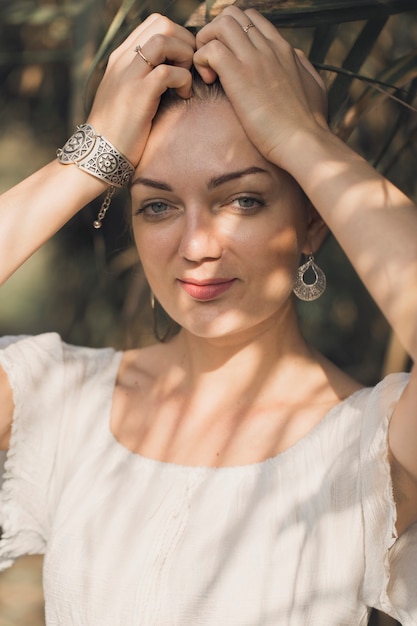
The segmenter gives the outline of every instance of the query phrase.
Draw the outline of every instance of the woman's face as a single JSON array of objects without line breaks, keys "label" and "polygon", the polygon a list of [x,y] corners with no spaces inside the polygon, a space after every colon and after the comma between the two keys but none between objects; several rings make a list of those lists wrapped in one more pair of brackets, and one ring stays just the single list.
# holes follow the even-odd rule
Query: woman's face
[{"label": "woman's face", "polygon": [[308,217],[303,194],[288,175],[264,159],[248,138],[228,102],[221,100],[208,104],[199,104],[167,110],[154,124],[132,185],[133,231],[140,258],[152,291],[168,314],[186,330],[201,337],[214,338],[250,331],[281,322],[292,308],[290,304],[293,281],[305,239]]}]

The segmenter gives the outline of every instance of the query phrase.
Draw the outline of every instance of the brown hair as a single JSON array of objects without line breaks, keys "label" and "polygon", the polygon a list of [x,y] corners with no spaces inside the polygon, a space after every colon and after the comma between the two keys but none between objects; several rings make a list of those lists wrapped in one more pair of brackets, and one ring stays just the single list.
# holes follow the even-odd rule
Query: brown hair
[{"label": "brown hair", "polygon": [[179,97],[175,89],[168,89],[161,97],[157,115],[158,116],[168,110],[178,107],[187,107],[191,106],[195,103],[211,103],[227,98],[223,88],[218,78],[211,84],[206,84],[194,66],[191,68],[192,80],[192,96],[189,100]]}]

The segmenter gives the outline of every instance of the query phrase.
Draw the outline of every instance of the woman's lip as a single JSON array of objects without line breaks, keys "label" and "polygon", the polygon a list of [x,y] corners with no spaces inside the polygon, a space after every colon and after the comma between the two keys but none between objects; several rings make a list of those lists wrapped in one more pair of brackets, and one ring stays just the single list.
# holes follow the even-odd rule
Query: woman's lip
[{"label": "woman's lip", "polygon": [[193,298],[198,300],[205,301],[213,299],[227,291],[234,283],[236,279],[222,279],[210,281],[198,281],[180,280],[179,278],[179,283],[186,292],[189,295]]}]

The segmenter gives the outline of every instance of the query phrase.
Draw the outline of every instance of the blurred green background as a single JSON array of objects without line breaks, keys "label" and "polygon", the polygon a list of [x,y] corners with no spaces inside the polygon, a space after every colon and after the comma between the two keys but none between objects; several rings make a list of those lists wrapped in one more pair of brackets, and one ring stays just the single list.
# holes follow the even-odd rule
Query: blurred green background
[{"label": "blurred green background", "polygon": [[[0,192],[7,189],[54,157],[56,148],[63,145],[77,123],[83,122],[109,51],[146,15],[156,10],[195,28],[220,10],[222,3],[188,0],[145,2],[138,0],[0,0]],[[417,78],[417,5],[415,0],[370,1],[350,0],[294,0],[262,2],[254,1],[240,6],[256,6],[280,27],[284,36],[310,56],[329,86],[331,118],[334,130],[410,196],[417,201]],[[100,205],[100,198],[84,209],[0,289],[0,334],[38,333],[55,329],[69,342],[96,346],[111,345],[119,349],[153,341],[148,290],[132,247],[126,214],[127,196],[122,192],[116,196],[101,231],[93,230],[92,223]],[[328,277],[328,289],[319,301],[300,305],[300,315],[306,336],[331,359],[365,384],[373,384],[385,371],[407,367],[409,362],[335,241],[330,237],[317,258]],[[0,626],[29,623],[26,617],[11,617],[4,607],[6,578],[0,576]],[[39,585],[35,574],[33,585]],[[35,592],[34,603],[40,602]]]}]

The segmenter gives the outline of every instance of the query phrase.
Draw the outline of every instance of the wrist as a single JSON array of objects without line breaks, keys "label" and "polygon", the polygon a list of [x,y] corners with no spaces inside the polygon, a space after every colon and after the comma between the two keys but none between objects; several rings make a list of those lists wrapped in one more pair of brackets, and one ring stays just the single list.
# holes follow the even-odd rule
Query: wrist
[{"label": "wrist", "polygon": [[123,187],[128,185],[132,176],[134,171],[134,167],[122,153],[102,135],[97,133],[90,124],[80,124],[75,132],[68,140],[63,147],[57,150],[58,161],[63,165],[74,164],[81,170],[105,182],[109,185],[116,187]]},{"label": "wrist", "polygon": [[97,134],[103,135],[106,139],[114,145],[117,149],[132,165],[135,170],[140,159],[146,139],[148,135],[149,129],[142,134],[140,130],[135,130],[131,122],[128,128],[122,123],[123,121],[116,118],[109,121],[96,114],[90,114],[85,123],[92,126]]},{"label": "wrist", "polygon": [[322,175],[336,174],[344,169],[347,162],[356,162],[363,159],[327,128],[318,125],[313,128],[300,130],[293,133],[286,143],[286,150],[279,155],[279,166],[290,174],[305,189],[314,185]]},{"label": "wrist", "polygon": [[281,168],[293,175],[300,169],[303,163],[309,161],[312,155],[311,152],[317,149],[321,144],[325,145],[332,140],[333,135],[329,128],[324,128],[317,124],[309,127],[301,128],[297,128],[293,130],[288,130],[280,140],[279,144],[270,154],[268,159]]}]

